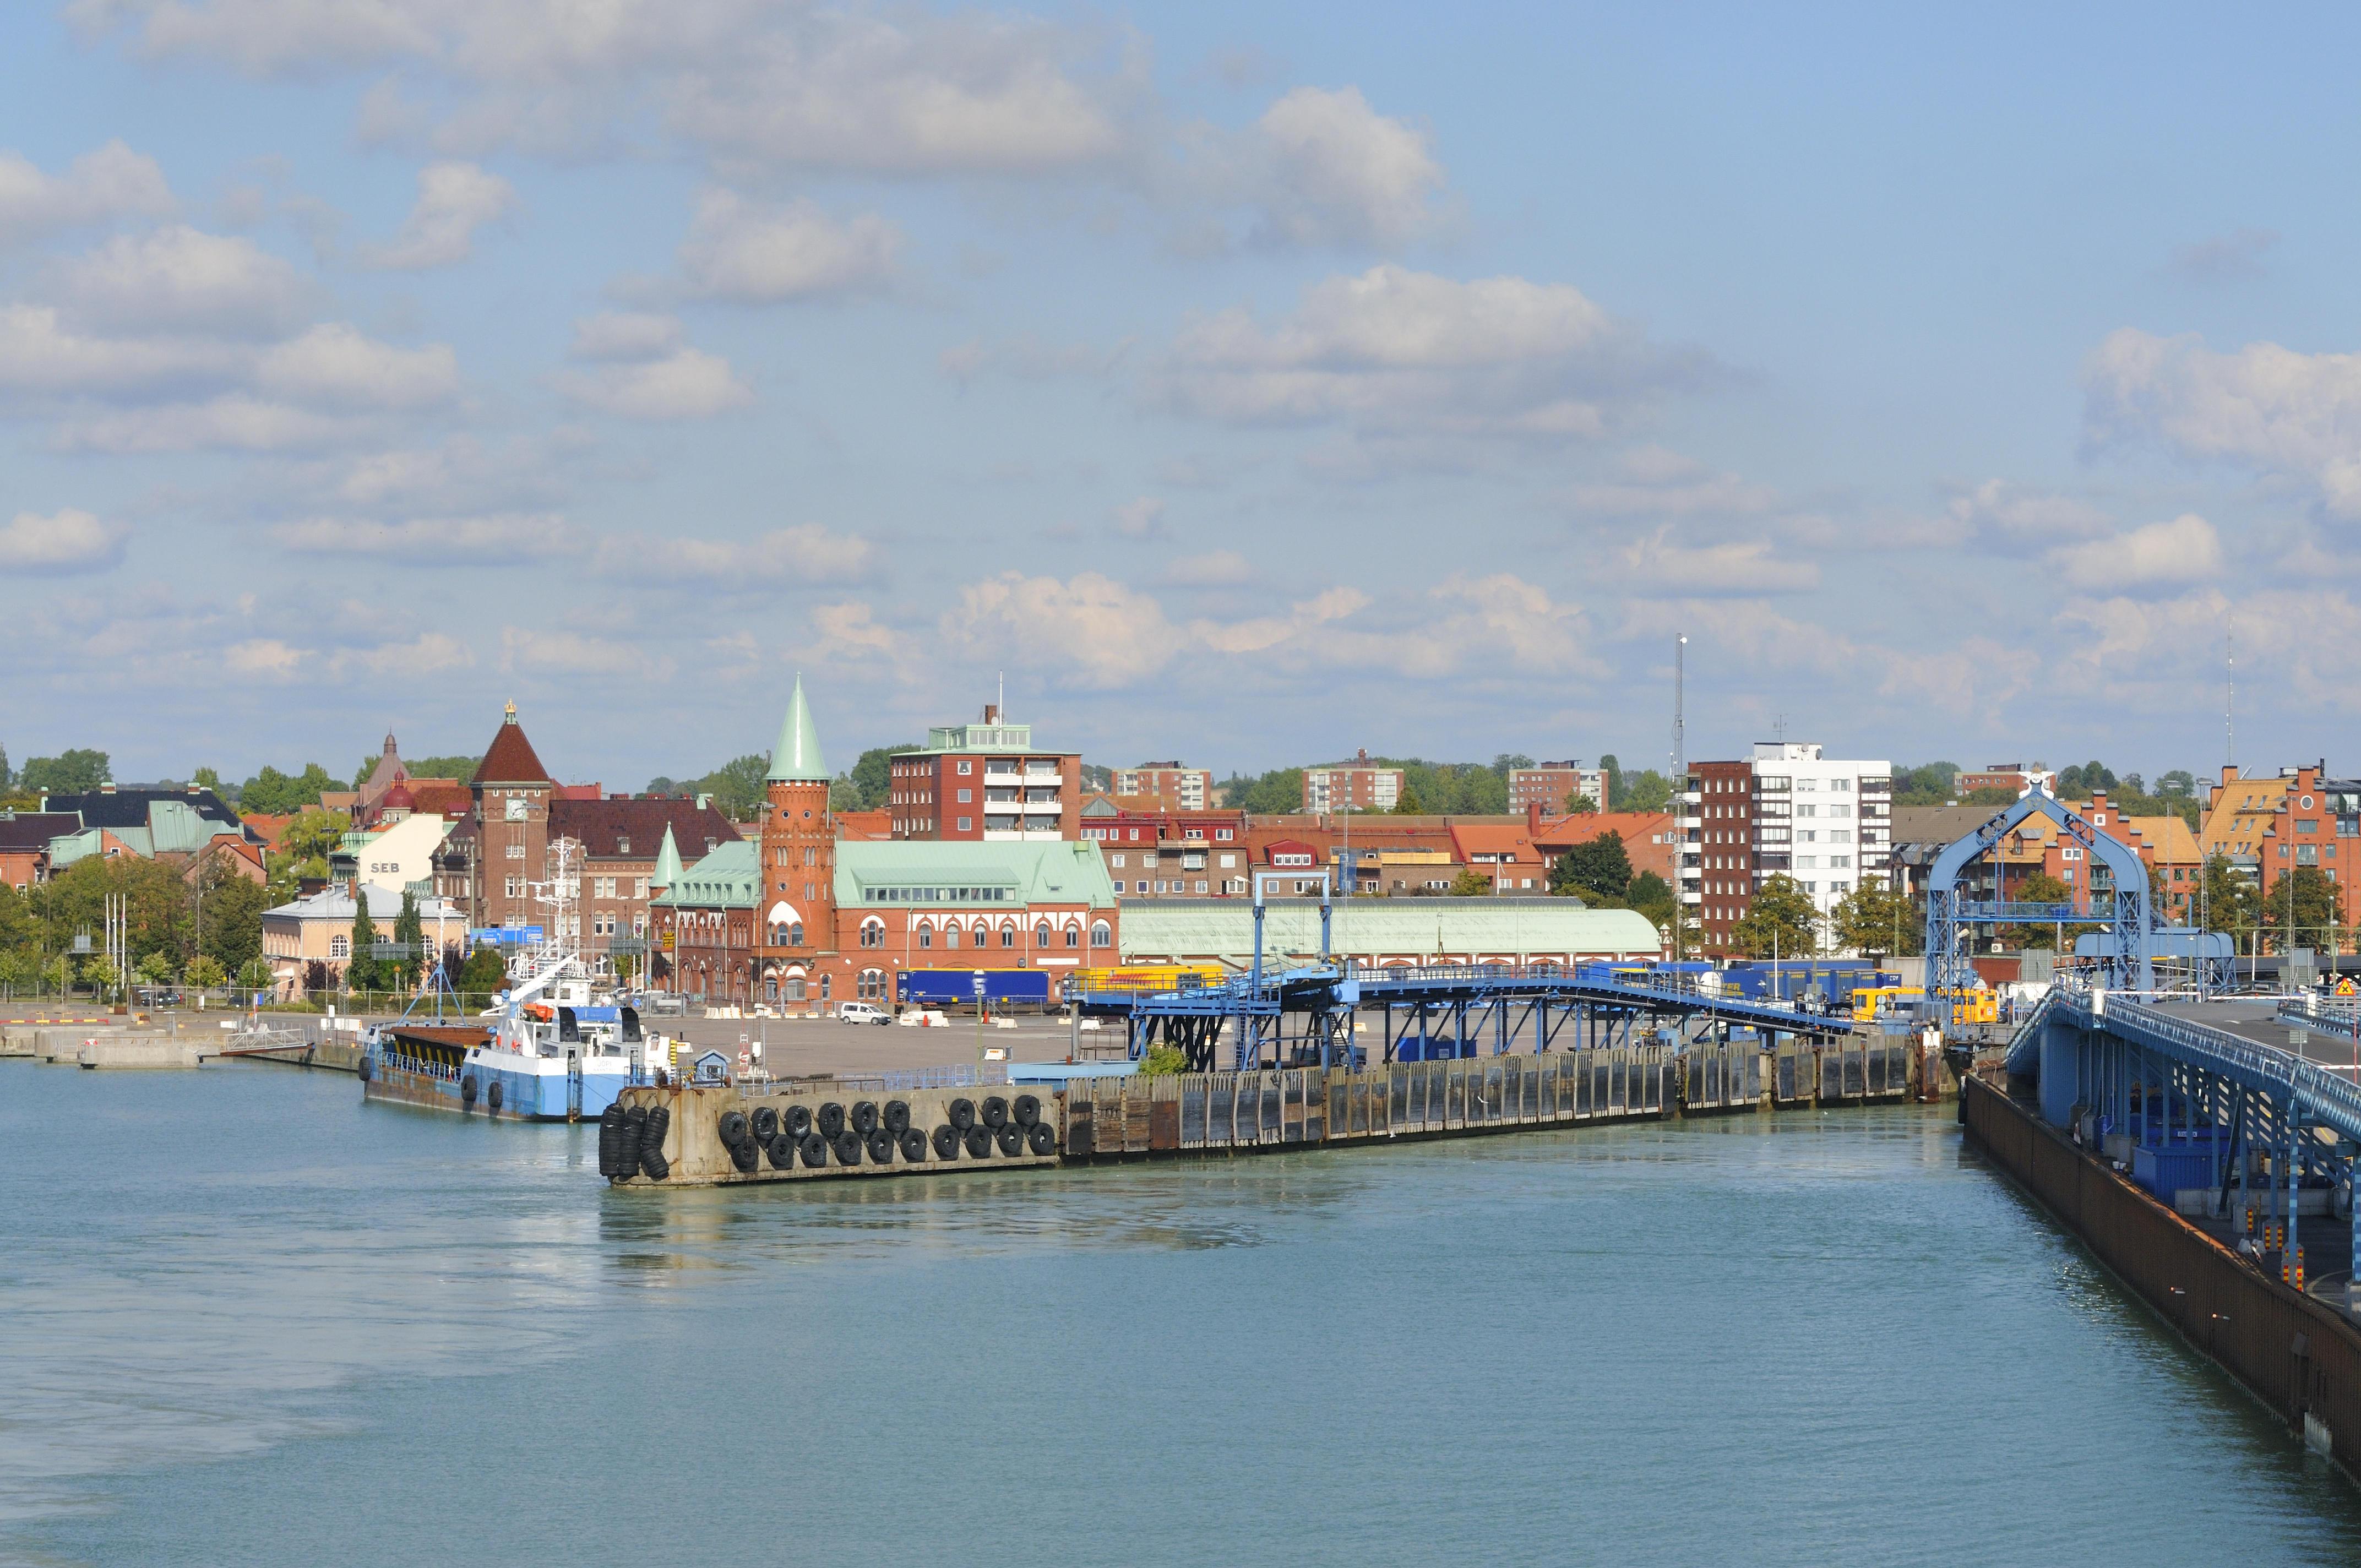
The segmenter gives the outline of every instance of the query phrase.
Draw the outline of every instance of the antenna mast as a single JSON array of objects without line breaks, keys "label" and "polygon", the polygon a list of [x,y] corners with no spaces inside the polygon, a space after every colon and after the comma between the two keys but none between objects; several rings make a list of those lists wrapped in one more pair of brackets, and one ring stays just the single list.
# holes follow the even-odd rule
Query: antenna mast
[{"label": "antenna mast", "polygon": [[1687,800],[1685,751],[1685,660],[1686,634],[1676,634],[1675,707],[1673,731],[1672,785],[1675,824],[1675,869],[1674,955],[1675,963],[1681,962],[1686,916],[1686,848],[1690,813]]},{"label": "antenna mast", "polygon": [[2235,611],[2228,613],[2225,622],[2225,763],[2235,767]]}]

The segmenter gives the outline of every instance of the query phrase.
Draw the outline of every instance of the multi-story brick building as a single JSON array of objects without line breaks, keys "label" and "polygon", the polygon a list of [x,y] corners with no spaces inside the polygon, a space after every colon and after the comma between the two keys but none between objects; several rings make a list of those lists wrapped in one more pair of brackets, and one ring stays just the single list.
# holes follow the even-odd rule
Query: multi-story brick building
[{"label": "multi-story brick building", "polygon": [[1352,810],[1389,812],[1394,810],[1400,798],[1404,777],[1402,770],[1371,764],[1365,748],[1353,762],[1304,769],[1301,803],[1307,814]]},{"label": "multi-story brick building", "polygon": [[1993,763],[1980,771],[1960,773],[1954,776],[1953,790],[1956,796],[1963,799],[1971,793],[1982,790],[2002,789],[2021,796],[2036,786],[2054,792],[2056,776],[2054,771],[2037,769],[2021,762]]},{"label": "multi-story brick building", "polygon": [[1202,811],[1209,806],[1213,790],[1210,770],[1187,768],[1178,761],[1143,763],[1135,768],[1116,770],[1113,779],[1113,795],[1159,797],[1171,810]]},{"label": "multi-story brick building", "polygon": [[1892,770],[1889,762],[1828,760],[1816,743],[1758,741],[1750,759],[1692,764],[1677,814],[1682,905],[1699,920],[1709,948],[1727,943],[1730,927],[1746,916],[1754,894],[1771,875],[1787,875],[1824,916],[1863,882],[1889,882],[1892,841]]},{"label": "multi-story brick building", "polygon": [[1107,795],[1086,797],[1081,811],[1081,839],[1099,845],[1116,893],[1121,895],[1167,896],[1228,896],[1246,893],[1245,812],[1226,809],[1177,810],[1142,805],[1142,796],[1122,801]]},{"label": "multi-story brick building", "polygon": [[[2345,885],[2352,880],[2342,873],[2361,871],[2361,780],[2324,777],[2324,762],[2282,771],[2286,785],[2259,837],[2255,864],[2259,887],[2267,902],[2286,874],[2300,868],[2316,868],[2331,882]],[[2350,924],[2357,915],[2349,891],[2345,896],[2345,917]]]},{"label": "multi-story brick building", "polygon": [[1675,818],[1671,812],[1610,812],[1565,816],[1544,823],[1536,815],[1526,830],[1543,866],[1544,880],[1559,856],[1582,844],[1595,841],[1601,833],[1612,832],[1621,840],[1634,877],[1652,872],[1670,886],[1674,885],[1679,854]]},{"label": "multi-story brick building", "polygon": [[438,892],[460,883],[470,922],[478,927],[544,926],[551,912],[543,900],[555,868],[553,846],[570,843],[572,872],[578,880],[572,919],[580,929],[560,934],[578,939],[584,958],[597,972],[607,972],[615,938],[645,936],[651,898],[661,884],[655,875],[668,831],[682,855],[701,855],[740,838],[737,828],[703,796],[693,802],[662,797],[598,796],[592,790],[557,784],[542,762],[511,705],[469,786],[473,807],[437,852],[435,875]]},{"label": "multi-story brick building", "polygon": [[[914,969],[1034,968],[1056,970],[1115,961],[1118,905],[1096,845],[1043,833],[948,840],[906,838],[884,841],[838,838],[828,804],[829,782],[812,717],[798,681],[773,759],[768,784],[769,809],[758,841],[722,844],[679,872],[677,882],[652,901],[656,938],[682,992],[719,1003],[819,1007],[846,999],[892,1000],[898,975]],[[1032,754],[945,749],[944,759]]]},{"label": "multi-story brick building", "polygon": [[933,728],[927,747],[892,757],[889,804],[895,839],[973,842],[1072,839],[1080,835],[1081,762],[1079,753],[1044,750],[1034,745],[1030,725],[1005,723],[997,705],[985,705],[982,723]]},{"label": "multi-story brick building", "polygon": [[1511,769],[1508,774],[1509,806],[1510,812],[1521,814],[1537,807],[1544,817],[1553,817],[1570,812],[1576,798],[1587,797],[1597,811],[1610,811],[1608,777],[1603,769],[1583,767],[1577,760],[1542,762],[1531,767]]}]

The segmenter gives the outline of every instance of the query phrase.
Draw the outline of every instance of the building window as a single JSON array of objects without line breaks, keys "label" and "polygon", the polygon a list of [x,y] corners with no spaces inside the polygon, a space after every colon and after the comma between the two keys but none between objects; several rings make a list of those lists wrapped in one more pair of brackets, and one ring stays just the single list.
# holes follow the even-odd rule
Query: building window
[{"label": "building window", "polygon": [[972,773],[973,765],[972,760],[960,760],[957,764],[957,772],[961,775],[968,775]]},{"label": "building window", "polygon": [[917,946],[921,948],[931,948],[933,945],[933,933],[930,927],[921,927],[917,933]]},{"label": "building window", "polygon": [[959,830],[964,832],[972,830],[972,818],[963,815],[958,818]]},{"label": "building window", "polygon": [[860,945],[864,948],[883,948],[884,944],[884,927],[883,921],[873,917],[862,923],[860,933]]},{"label": "building window", "polygon": [[505,879],[505,896],[513,899],[522,896],[522,877],[511,876]]},{"label": "building window", "polygon": [[1119,869],[1126,866],[1126,857],[1122,853],[1115,853],[1110,857],[1112,866]]},{"label": "building window", "polygon": [[525,856],[525,846],[521,842],[511,842],[505,847],[504,858],[511,860],[523,860]]},{"label": "building window", "polygon": [[346,959],[349,955],[349,939],[346,935],[339,934],[331,938],[330,957],[334,959]]},{"label": "building window", "polygon": [[1079,927],[1071,925],[1065,928],[1065,946],[1069,948],[1078,948],[1081,945],[1081,932]]},{"label": "building window", "polygon": [[1017,932],[1013,924],[1005,924],[1001,928],[1001,945],[1003,948],[1014,948],[1017,944]]},{"label": "building window", "polygon": [[883,971],[876,969],[867,969],[861,971],[857,983],[856,993],[859,999],[875,1001],[883,999],[884,987]]},{"label": "building window", "polygon": [[958,801],[961,804],[971,804],[972,800],[972,793],[971,789],[963,787],[958,791]]},{"label": "building window", "polygon": [[958,948],[961,944],[961,937],[960,928],[954,926],[945,927],[944,936],[944,946],[948,948]]},{"label": "building window", "polygon": [[1045,948],[1052,944],[1052,930],[1049,925],[1045,921],[1037,925],[1034,933],[1034,945]]},{"label": "building window", "polygon": [[1091,946],[1095,948],[1104,948],[1112,946],[1112,936],[1110,925],[1104,921],[1093,922],[1091,930]]},{"label": "building window", "polygon": [[806,1000],[806,981],[802,975],[793,975],[786,980],[784,986],[785,1001],[797,1002]]}]

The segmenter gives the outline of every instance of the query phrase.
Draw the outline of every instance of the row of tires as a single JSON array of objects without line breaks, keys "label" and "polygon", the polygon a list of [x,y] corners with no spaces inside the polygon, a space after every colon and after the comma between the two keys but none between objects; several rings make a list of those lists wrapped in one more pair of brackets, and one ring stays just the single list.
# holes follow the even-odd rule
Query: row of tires
[{"label": "row of tires", "polygon": [[1057,1147],[1056,1129],[1042,1118],[1038,1098],[1023,1093],[1011,1100],[995,1094],[978,1102],[955,1098],[947,1108],[947,1120],[929,1134],[914,1124],[906,1101],[825,1102],[819,1105],[759,1106],[751,1114],[733,1109],[720,1114],[716,1130],[736,1169],[752,1175],[766,1158],[774,1168],[876,1166],[927,1163],[930,1153],[939,1161],[1055,1154]]},{"label": "row of tires", "polygon": [[600,1175],[615,1179],[641,1174],[660,1181],[669,1176],[669,1164],[661,1149],[669,1128],[670,1110],[664,1106],[627,1108],[619,1102],[610,1104],[600,1116],[598,1140]]}]

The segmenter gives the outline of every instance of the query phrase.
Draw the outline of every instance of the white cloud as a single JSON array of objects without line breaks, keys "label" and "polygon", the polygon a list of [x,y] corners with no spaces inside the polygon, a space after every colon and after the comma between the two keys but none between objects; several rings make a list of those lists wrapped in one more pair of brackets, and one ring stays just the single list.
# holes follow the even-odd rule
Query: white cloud
[{"label": "white cloud", "polygon": [[1097,573],[1082,572],[1068,581],[1010,571],[962,588],[959,606],[942,616],[941,630],[948,644],[986,661],[1057,671],[1059,685],[1087,689],[1110,690],[1128,686],[1159,674],[1177,656],[1182,641],[1155,599]]},{"label": "white cloud", "polygon": [[1622,564],[1638,583],[1655,591],[1682,597],[1731,595],[1751,597],[1810,591],[1820,587],[1820,571],[1817,563],[1776,560],[1771,541],[1759,539],[1692,548],[1670,543],[1666,530],[1659,530],[1654,535],[1632,542],[1622,553]]},{"label": "white cloud", "polygon": [[818,524],[803,524],[773,531],[745,541],[648,534],[611,537],[601,542],[593,561],[596,571],[642,581],[705,581],[724,587],[787,583],[831,584],[862,581],[875,576],[883,563],[872,542],[858,536],[833,532]]},{"label": "white cloud", "polygon": [[416,518],[392,521],[322,517],[286,522],[271,529],[272,540],[284,549],[300,554],[385,558],[426,566],[445,566],[460,556],[471,566],[540,560],[569,554],[580,547],[579,536],[563,516],[552,512],[461,517]]},{"label": "white cloud", "polygon": [[569,373],[557,378],[558,389],[574,400],[620,417],[647,422],[667,422],[709,418],[753,401],[753,392],[725,358],[685,345],[658,359],[607,365],[590,373]]},{"label": "white cloud", "polygon": [[458,381],[456,356],[446,345],[432,345],[414,350],[402,349],[368,338],[348,323],[324,323],[266,351],[258,362],[256,378],[258,387],[278,394],[356,408],[410,409],[443,402],[456,393]]},{"label": "white cloud", "polygon": [[447,633],[426,631],[409,641],[336,650],[327,660],[328,671],[338,679],[358,673],[379,680],[400,680],[472,667],[477,661],[473,651]]},{"label": "white cloud", "polygon": [[475,230],[507,214],[516,203],[516,192],[508,181],[467,161],[441,161],[423,168],[418,177],[418,197],[398,236],[389,245],[364,247],[358,256],[364,265],[382,269],[416,270],[450,265],[470,257]]},{"label": "white cloud", "polygon": [[1265,236],[1299,244],[1347,243],[1398,244],[1433,226],[1433,200],[1444,184],[1444,171],[1433,157],[1425,132],[1376,114],[1356,86],[1332,91],[1303,85],[1284,95],[1265,113],[1257,127],[1270,185],[1263,200]]},{"label": "white cloud", "polygon": [[0,569],[27,574],[61,575],[103,571],[121,563],[127,531],[119,524],[105,522],[89,511],[68,508],[46,516],[27,511],[18,512],[5,527],[0,527]]},{"label": "white cloud", "polygon": [[2265,273],[2261,258],[2281,237],[2274,231],[2248,227],[2174,247],[2169,258],[2169,271],[2187,281],[2202,283],[2224,283],[2261,278]]},{"label": "white cloud", "polygon": [[247,361],[244,350],[216,342],[166,338],[107,338],[82,334],[64,324],[54,306],[0,305],[0,391],[65,395],[116,395],[156,391],[233,378]]},{"label": "white cloud", "polygon": [[314,661],[315,654],[278,639],[256,638],[232,644],[224,651],[224,664],[232,674],[290,683]]},{"label": "white cloud", "polygon": [[597,361],[629,361],[660,358],[679,347],[682,325],[676,318],[666,314],[637,313],[606,313],[576,320],[570,353],[576,358]]},{"label": "white cloud", "polygon": [[1142,495],[1115,509],[1114,519],[1116,532],[1128,538],[1142,541],[1160,539],[1164,535],[1163,519],[1167,507],[1162,499]]},{"label": "white cloud", "polygon": [[701,193],[690,231],[680,247],[679,261],[691,289],[699,295],[743,303],[766,303],[873,287],[890,277],[902,237],[896,226],[872,214],[840,223],[807,199],[778,207],[762,207],[727,190],[710,189]]},{"label": "white cloud", "polygon": [[200,401],[167,404],[72,416],[57,425],[55,443],[62,450],[124,454],[184,452],[218,449],[280,452],[327,447],[350,441],[361,433],[355,421],[292,404],[238,394],[226,394]]},{"label": "white cloud", "polygon": [[1573,510],[1583,513],[1617,517],[1652,516],[1677,518],[1753,515],[1771,510],[1778,501],[1773,487],[1745,480],[1734,473],[1709,474],[1692,461],[1655,447],[1627,455],[1623,468],[1634,476],[1633,482],[1578,483],[1565,489],[1563,499]]},{"label": "white cloud", "polygon": [[2049,558],[2064,582],[2071,587],[2103,592],[2189,585],[2216,579],[2224,565],[2217,532],[2204,518],[2192,513],[2054,552]]},{"label": "white cloud", "polygon": [[1218,550],[1174,561],[1166,569],[1162,578],[1168,584],[1178,587],[1210,587],[1240,586],[1251,580],[1253,571],[1245,557],[1235,551]]},{"label": "white cloud", "polygon": [[318,292],[292,266],[244,237],[210,235],[185,225],[170,225],[144,235],[115,236],[97,249],[57,268],[48,291],[81,325],[115,334],[162,331],[216,336],[272,339],[291,331]]},{"label": "white cloud", "polygon": [[2085,437],[2094,448],[2153,441],[2185,460],[2222,462],[2265,477],[2291,482],[2316,491],[2330,515],[2361,520],[2361,354],[2302,354],[2271,343],[2252,343],[2231,354],[2214,353],[2195,334],[2165,338],[2126,328],[2110,334],[2086,362]]},{"label": "white cloud", "polygon": [[[859,601],[817,606],[807,619],[812,633],[798,650],[806,656],[823,662],[853,663],[893,659],[911,651],[911,641],[875,621],[871,606]],[[906,665],[906,672],[915,675],[916,670]]]},{"label": "white cloud", "polygon": [[1672,358],[1649,348],[1577,290],[1510,276],[1462,282],[1388,264],[1356,276],[1334,276],[1312,287],[1294,313],[1268,327],[1241,308],[1193,322],[1179,334],[1167,362],[1148,379],[1148,397],[1180,412],[1238,424],[1283,424],[1343,420],[1363,430],[1435,435],[1587,438],[1602,435],[1628,402],[1680,373]]},{"label": "white cloud", "polygon": [[613,637],[588,635],[569,630],[544,631],[510,625],[502,628],[500,665],[504,672],[548,674],[569,678],[595,674],[665,678],[673,667],[669,659],[653,658],[636,646]]},{"label": "white cloud", "polygon": [[63,229],[129,216],[168,216],[177,206],[163,174],[152,159],[134,152],[118,138],[76,159],[62,175],[49,176],[17,152],[0,150],[0,246]]},{"label": "white cloud", "polygon": [[2063,542],[2092,539],[2114,532],[2114,519],[2105,510],[2078,498],[2052,492],[2029,490],[1994,477],[1952,496],[1946,505],[1945,521],[1949,531],[2010,554],[2050,548]]},{"label": "white cloud", "polygon": [[1214,652],[1234,654],[1261,654],[1279,648],[1327,623],[1346,619],[1371,606],[1370,597],[1357,589],[1341,586],[1290,605],[1290,614],[1284,617],[1264,617],[1226,623],[1207,620],[1192,620],[1188,627],[1190,636],[1201,645]]}]

